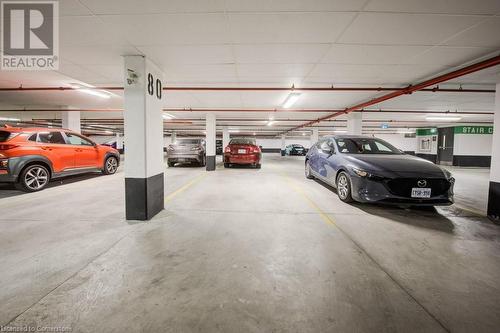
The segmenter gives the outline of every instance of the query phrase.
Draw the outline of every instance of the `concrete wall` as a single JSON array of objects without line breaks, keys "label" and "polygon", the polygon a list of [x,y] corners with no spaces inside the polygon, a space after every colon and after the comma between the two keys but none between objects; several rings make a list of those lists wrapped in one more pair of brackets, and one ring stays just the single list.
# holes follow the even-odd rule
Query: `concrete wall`
[{"label": "concrete wall", "polygon": [[482,135],[460,134],[455,134],[454,139],[454,155],[486,156],[491,156],[492,150],[492,143],[493,135]]},{"label": "concrete wall", "polygon": [[406,138],[404,134],[375,134],[374,137],[379,138],[386,141],[391,144],[397,148],[407,152],[416,152],[417,144],[417,139],[416,137],[410,138]]}]

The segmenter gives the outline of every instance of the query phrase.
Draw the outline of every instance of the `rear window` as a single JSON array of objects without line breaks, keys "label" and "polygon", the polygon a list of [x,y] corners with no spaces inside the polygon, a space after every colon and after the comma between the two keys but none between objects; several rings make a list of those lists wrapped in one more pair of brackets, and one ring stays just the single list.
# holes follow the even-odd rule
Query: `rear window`
[{"label": "rear window", "polygon": [[235,138],[237,139],[232,139],[229,144],[233,144],[250,145],[256,145],[256,140],[251,138]]},{"label": "rear window", "polygon": [[8,141],[11,137],[15,136],[15,133],[13,133],[6,131],[0,131],[0,142],[4,142]]},{"label": "rear window", "polygon": [[201,142],[201,140],[199,139],[177,139],[175,143],[178,144],[200,144]]}]

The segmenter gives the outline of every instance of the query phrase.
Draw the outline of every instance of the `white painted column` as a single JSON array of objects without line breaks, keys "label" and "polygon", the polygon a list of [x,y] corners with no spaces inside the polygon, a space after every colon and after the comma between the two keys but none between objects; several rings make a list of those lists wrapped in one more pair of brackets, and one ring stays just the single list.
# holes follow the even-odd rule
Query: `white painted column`
[{"label": "white painted column", "polygon": [[312,132],[310,139],[311,142],[310,147],[311,147],[316,144],[319,140],[319,130],[318,128],[314,128],[313,127]]},{"label": "white painted column", "polygon": [[81,133],[80,111],[62,111],[62,128],[68,129],[78,133]]},{"label": "white painted column", "polygon": [[224,126],[223,129],[223,151],[229,145],[230,139],[230,135],[229,130],[227,126]]},{"label": "white painted column", "polygon": [[174,144],[176,140],[176,133],[174,130],[171,135],[171,144]]},{"label": "white painted column", "polygon": [[120,133],[116,133],[116,149],[118,150],[122,150],[123,148],[123,139],[121,137]]},{"label": "white painted column", "polygon": [[495,223],[500,223],[500,82],[496,86],[495,101],[494,120],[493,131],[492,152],[490,176],[489,194],[488,201],[488,215]]},{"label": "white painted column", "polygon": [[284,135],[281,135],[281,156],[285,156],[286,146],[286,135],[282,134]]},{"label": "white painted column", "polygon": [[353,135],[361,135],[362,133],[362,113],[360,112],[352,112],[347,115],[347,133]]},{"label": "white painted column", "polygon": [[214,171],[216,167],[216,119],[215,114],[211,113],[207,113],[206,116],[206,171]]},{"label": "white painted column", "polygon": [[125,180],[126,220],[149,220],[164,208],[164,177],[163,146],[162,89],[163,73],[153,64],[143,56],[124,56],[124,131],[126,155],[125,160]]}]

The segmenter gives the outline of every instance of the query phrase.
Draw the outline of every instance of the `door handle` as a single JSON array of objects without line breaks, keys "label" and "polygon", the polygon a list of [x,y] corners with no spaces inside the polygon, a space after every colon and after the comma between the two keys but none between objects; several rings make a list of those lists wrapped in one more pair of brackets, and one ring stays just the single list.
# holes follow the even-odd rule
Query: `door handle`
[{"label": "door handle", "polygon": [[51,151],[53,149],[51,147],[47,146],[43,146],[41,147],[43,150],[47,150]]},{"label": "door handle", "polygon": [[81,152],[84,150],[82,149],[75,149],[76,152]]}]

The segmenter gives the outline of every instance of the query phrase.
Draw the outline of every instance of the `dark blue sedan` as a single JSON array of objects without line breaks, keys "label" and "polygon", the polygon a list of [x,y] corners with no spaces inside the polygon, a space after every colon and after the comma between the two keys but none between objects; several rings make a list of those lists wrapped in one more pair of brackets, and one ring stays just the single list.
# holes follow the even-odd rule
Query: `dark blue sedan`
[{"label": "dark blue sedan", "polygon": [[305,176],[310,179],[316,178],[336,188],[339,197],[343,202],[359,201],[357,202],[395,204],[403,206],[412,205],[453,205],[453,191],[454,179],[448,171],[443,169],[431,162],[414,156],[408,155],[383,140],[372,137],[343,135],[324,137],[313,145],[306,156],[305,165]]}]

